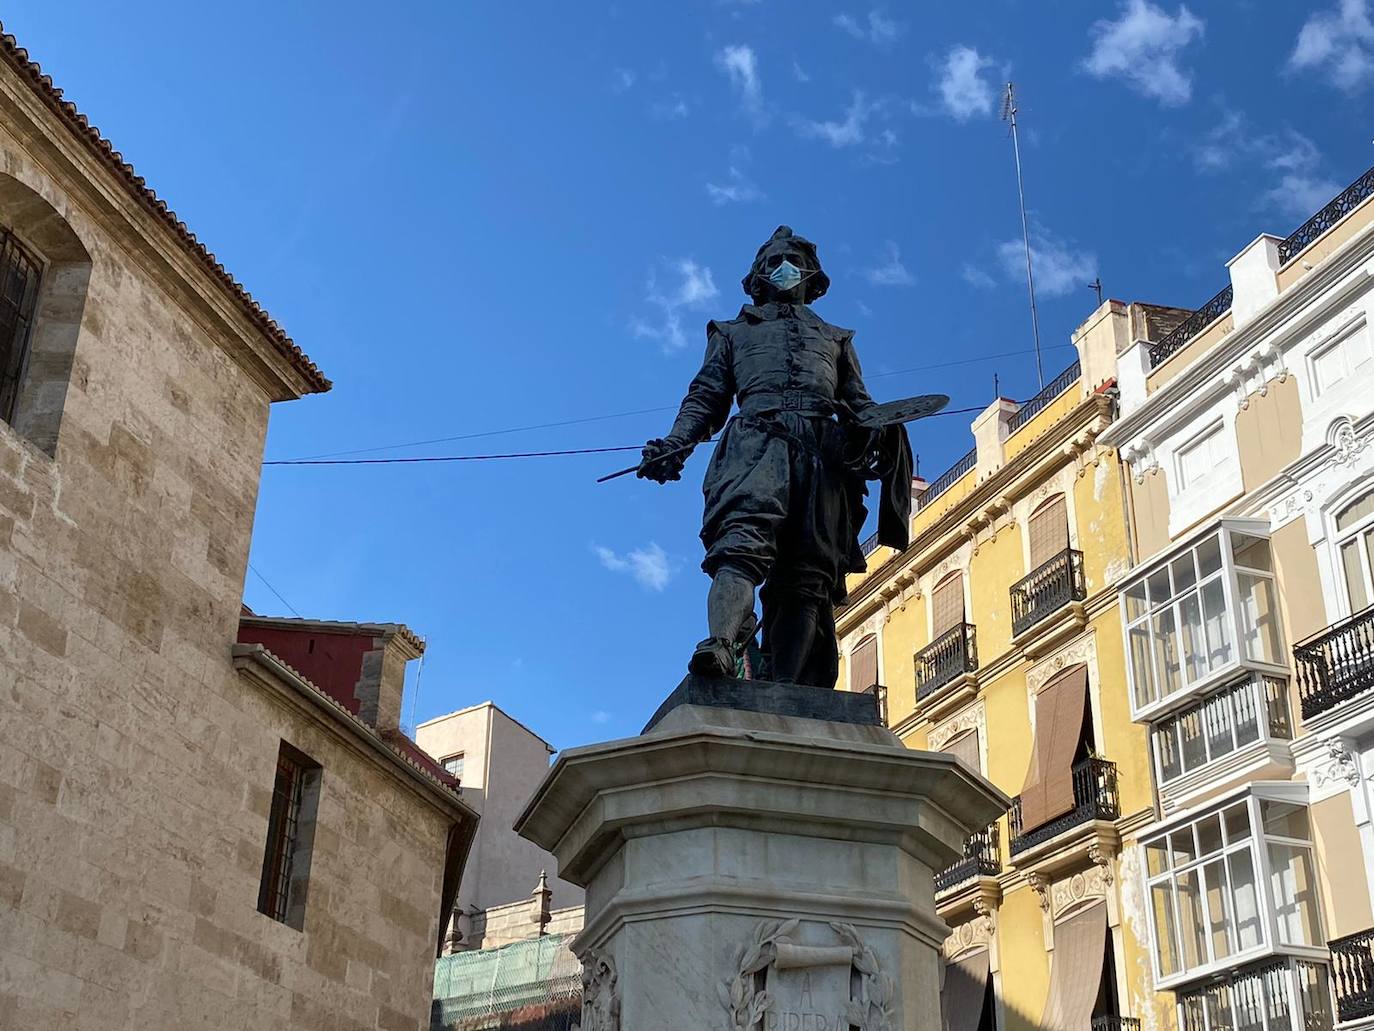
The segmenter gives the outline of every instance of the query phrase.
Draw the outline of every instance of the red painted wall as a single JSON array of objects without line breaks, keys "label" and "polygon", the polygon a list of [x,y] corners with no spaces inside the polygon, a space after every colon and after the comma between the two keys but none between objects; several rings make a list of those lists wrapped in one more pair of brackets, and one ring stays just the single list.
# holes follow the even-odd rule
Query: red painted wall
[{"label": "red painted wall", "polygon": [[376,647],[372,636],[344,633],[330,633],[306,628],[298,629],[255,626],[240,624],[238,642],[248,644],[260,644],[357,716],[360,706],[353,693],[361,676],[363,657]]}]

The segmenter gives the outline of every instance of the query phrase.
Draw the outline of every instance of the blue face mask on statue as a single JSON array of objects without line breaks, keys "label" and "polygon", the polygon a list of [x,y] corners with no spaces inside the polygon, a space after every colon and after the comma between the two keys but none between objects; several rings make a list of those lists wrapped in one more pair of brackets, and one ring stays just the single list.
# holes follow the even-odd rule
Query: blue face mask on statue
[{"label": "blue face mask on statue", "polygon": [[779,291],[787,291],[793,289],[805,278],[805,274],[789,261],[784,260],[768,274],[767,278]]}]

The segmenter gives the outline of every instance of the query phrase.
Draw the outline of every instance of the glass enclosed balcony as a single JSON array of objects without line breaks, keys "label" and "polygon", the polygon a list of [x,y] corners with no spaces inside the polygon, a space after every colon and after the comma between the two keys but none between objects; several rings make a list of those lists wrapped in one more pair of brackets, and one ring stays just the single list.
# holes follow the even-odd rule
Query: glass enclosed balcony
[{"label": "glass enclosed balcony", "polygon": [[1144,841],[1150,927],[1158,987],[1168,988],[1210,977],[1237,965],[1282,952],[1324,960],[1325,952],[1320,922],[1315,868],[1304,786],[1286,783],[1257,783],[1209,811],[1180,820]]},{"label": "glass enclosed balcony", "polygon": [[1251,521],[1226,521],[1186,548],[1174,552],[1128,580],[1121,589],[1134,718],[1147,719],[1174,708],[1189,697],[1217,685],[1243,667],[1276,674],[1286,673],[1269,540],[1255,531],[1261,527]]}]

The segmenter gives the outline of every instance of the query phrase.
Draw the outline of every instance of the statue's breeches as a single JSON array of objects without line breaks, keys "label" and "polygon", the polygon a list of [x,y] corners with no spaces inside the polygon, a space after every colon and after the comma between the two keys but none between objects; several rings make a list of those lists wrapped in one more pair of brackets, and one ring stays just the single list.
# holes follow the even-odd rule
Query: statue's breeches
[{"label": "statue's breeches", "polygon": [[842,581],[853,545],[848,477],[841,458],[842,430],[835,420],[784,412],[761,417],[737,415],[725,428],[704,480],[705,512],[701,536],[707,552],[702,568],[710,575],[726,563],[740,570],[757,584],[768,583],[772,591],[788,590],[828,602]]}]

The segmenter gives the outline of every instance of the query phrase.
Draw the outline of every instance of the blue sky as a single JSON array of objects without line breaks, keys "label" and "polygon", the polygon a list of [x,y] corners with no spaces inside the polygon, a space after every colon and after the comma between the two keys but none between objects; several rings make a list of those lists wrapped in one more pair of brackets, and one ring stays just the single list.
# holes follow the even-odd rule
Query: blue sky
[{"label": "blue sky", "polygon": [[[1099,273],[1110,297],[1195,307],[1226,283],[1224,262],[1262,230],[1285,235],[1370,165],[1374,30],[1366,0],[1084,3],[864,4],[729,0],[674,4],[277,3],[115,5],[74,0],[6,5],[5,26],[337,383],[331,393],[274,408],[268,458],[312,456],[610,415],[615,418],[369,452],[360,458],[629,445],[665,431],[675,406],[700,357],[705,319],[733,316],[742,298],[737,285],[757,245],[782,221],[815,240],[834,285],[817,311],[852,328],[876,397],[942,390],[960,406],[989,402],[995,374],[1005,395],[1035,392],[1010,140],[997,117],[1001,82],[1017,81],[1047,378],[1072,360],[1068,334],[1095,306],[1088,284]],[[677,680],[703,627],[698,454],[681,484],[593,480],[627,461],[616,455],[484,463],[264,469],[251,564],[299,612],[313,617],[405,621],[430,642],[413,711],[418,720],[490,697],[561,747],[635,732]],[[971,445],[966,416],[929,420],[912,436],[924,472],[934,476]],[[259,612],[287,611],[253,572],[245,598]]]}]

